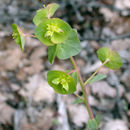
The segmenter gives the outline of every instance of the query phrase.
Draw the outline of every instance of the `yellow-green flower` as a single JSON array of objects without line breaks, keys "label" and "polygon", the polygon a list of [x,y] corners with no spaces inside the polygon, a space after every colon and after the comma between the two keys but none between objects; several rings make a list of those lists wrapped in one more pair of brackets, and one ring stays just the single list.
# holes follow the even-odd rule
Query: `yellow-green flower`
[{"label": "yellow-green flower", "polygon": [[36,27],[35,32],[36,37],[44,44],[48,46],[54,46],[52,45],[63,43],[68,37],[71,30],[71,28],[67,23],[60,19],[56,18],[51,18],[53,19],[49,19],[43,20],[45,21],[41,23]]},{"label": "yellow-green flower", "polygon": [[16,43],[20,46],[21,50],[23,51],[25,43],[24,34],[17,26],[16,24],[12,24],[13,33],[12,36],[14,40],[15,38]]}]

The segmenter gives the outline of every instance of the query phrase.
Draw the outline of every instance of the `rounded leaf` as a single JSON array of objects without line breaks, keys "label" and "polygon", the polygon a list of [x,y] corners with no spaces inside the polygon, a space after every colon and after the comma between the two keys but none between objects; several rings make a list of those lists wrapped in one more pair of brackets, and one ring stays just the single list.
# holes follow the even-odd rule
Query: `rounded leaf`
[{"label": "rounded leaf", "polygon": [[76,85],[74,79],[69,75],[64,72],[60,71],[52,70],[54,71],[49,71],[47,74],[47,79],[48,83],[57,93],[64,94],[70,94],[76,91]]},{"label": "rounded leaf", "polygon": [[57,54],[56,54],[59,59],[67,59],[71,57],[72,56],[74,56],[78,54],[81,50],[80,42],[78,38],[77,33],[73,28],[69,34],[68,38],[61,44],[58,44],[57,47]]},{"label": "rounded leaf", "polygon": [[50,3],[52,4],[48,4],[45,8],[41,9],[39,9],[36,13],[36,14],[33,19],[34,24],[37,25],[44,21],[44,19],[46,19],[52,17],[57,9],[59,8],[59,5],[55,3]]},{"label": "rounded leaf", "polygon": [[12,28],[13,32],[12,37],[13,35],[13,40],[14,38],[16,42],[20,47],[22,51],[23,51],[25,43],[24,33],[18,28],[16,24],[12,24]]},{"label": "rounded leaf", "polygon": [[119,69],[122,65],[122,60],[118,53],[115,51],[114,51],[107,47],[102,47],[104,48],[100,48],[97,52],[98,57],[99,59],[102,63],[106,61],[108,58],[109,60],[109,62],[105,64],[105,66],[111,69]]},{"label": "rounded leaf", "polygon": [[36,27],[35,32],[36,37],[44,44],[48,46],[52,46],[56,44],[62,43],[63,42],[67,39],[69,34],[71,30],[71,28],[67,23],[60,19],[56,18],[51,18],[53,19],[47,19]]}]

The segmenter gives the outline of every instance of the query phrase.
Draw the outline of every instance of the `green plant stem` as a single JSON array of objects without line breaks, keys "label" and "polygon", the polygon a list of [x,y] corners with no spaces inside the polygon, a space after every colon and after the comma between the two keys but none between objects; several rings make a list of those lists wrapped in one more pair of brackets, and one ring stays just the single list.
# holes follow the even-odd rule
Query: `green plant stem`
[{"label": "green plant stem", "polygon": [[24,34],[25,37],[31,37],[36,38],[36,36],[32,34]]},{"label": "green plant stem", "polygon": [[81,86],[84,98],[84,100],[86,107],[88,111],[89,116],[92,120],[94,118],[91,107],[90,106],[88,102],[88,98],[86,89],[85,85],[83,81],[80,73],[77,65],[73,57],[70,57],[71,63],[72,61],[73,66],[76,71],[78,75],[79,83],[80,81],[80,86]]},{"label": "green plant stem", "polygon": [[84,100],[84,98],[83,98],[77,94],[75,92],[74,95],[82,100]]},{"label": "green plant stem", "polygon": [[74,70],[71,71],[66,74],[70,75],[72,73],[76,71]]},{"label": "green plant stem", "polygon": [[89,77],[85,82],[84,84],[87,85],[90,80],[99,72],[104,65],[110,61],[109,59],[106,59],[102,65]]}]

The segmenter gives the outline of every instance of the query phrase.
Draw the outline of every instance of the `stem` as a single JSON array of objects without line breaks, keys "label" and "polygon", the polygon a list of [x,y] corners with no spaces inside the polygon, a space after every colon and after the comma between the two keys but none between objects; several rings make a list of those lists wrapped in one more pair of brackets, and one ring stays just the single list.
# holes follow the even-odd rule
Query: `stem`
[{"label": "stem", "polygon": [[88,111],[89,116],[92,120],[94,118],[91,108],[88,102],[88,98],[86,88],[85,90],[85,85],[83,81],[80,73],[77,65],[73,57],[70,58],[70,59],[72,63],[74,68],[78,75],[78,77],[80,84],[83,94],[86,107]]},{"label": "stem", "polygon": [[84,84],[87,85],[90,80],[99,72],[104,65],[110,61],[109,59],[106,59],[102,65],[89,77]]},{"label": "stem", "polygon": [[75,92],[74,95],[82,100],[84,100],[84,98],[83,98],[77,94]]},{"label": "stem", "polygon": [[68,76],[69,75],[74,72],[75,72],[75,70],[71,70],[73,71],[68,72]]},{"label": "stem", "polygon": [[31,34],[24,34],[25,37],[31,37],[36,38],[36,36]]}]

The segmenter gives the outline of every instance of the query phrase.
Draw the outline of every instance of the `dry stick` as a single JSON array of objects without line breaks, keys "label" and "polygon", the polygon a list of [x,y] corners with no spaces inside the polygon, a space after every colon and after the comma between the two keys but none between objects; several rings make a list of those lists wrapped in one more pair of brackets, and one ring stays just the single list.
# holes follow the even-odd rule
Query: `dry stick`
[{"label": "dry stick", "polygon": [[84,101],[87,109],[88,111],[89,116],[92,120],[94,118],[91,108],[88,102],[88,97],[87,93],[84,82],[83,81],[80,73],[77,65],[73,57],[70,58],[70,59],[72,63],[74,68],[76,71],[77,72],[80,84],[80,86],[81,86],[84,97]]},{"label": "dry stick", "polygon": [[109,59],[106,59],[102,65],[89,77],[91,78],[88,78],[86,82],[83,84],[87,85],[90,80],[100,71],[98,70],[102,70],[101,69],[104,65],[110,61]]}]

